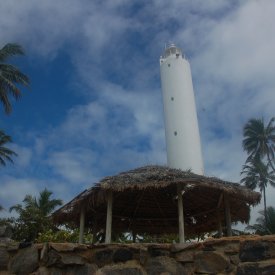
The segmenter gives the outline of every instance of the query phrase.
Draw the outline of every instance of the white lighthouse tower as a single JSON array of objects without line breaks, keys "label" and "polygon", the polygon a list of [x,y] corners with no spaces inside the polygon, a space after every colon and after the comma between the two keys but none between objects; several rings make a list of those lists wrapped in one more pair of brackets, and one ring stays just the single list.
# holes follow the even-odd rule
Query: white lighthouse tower
[{"label": "white lighthouse tower", "polygon": [[199,131],[193,87],[190,67],[189,63],[182,54],[181,49],[172,44],[170,44],[165,50],[163,54],[160,58],[160,63],[161,83],[164,107],[165,125],[166,144],[167,150],[167,159],[169,167],[184,170],[191,169],[192,172],[202,175],[204,172]]}]

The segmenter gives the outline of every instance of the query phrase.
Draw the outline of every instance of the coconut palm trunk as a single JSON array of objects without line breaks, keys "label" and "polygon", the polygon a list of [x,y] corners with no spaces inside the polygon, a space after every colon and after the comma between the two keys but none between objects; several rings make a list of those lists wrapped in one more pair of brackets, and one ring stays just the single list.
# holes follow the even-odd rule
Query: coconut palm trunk
[{"label": "coconut palm trunk", "polygon": [[264,204],[264,210],[265,224],[267,227],[267,212],[266,197],[266,189],[264,185],[263,190]]}]

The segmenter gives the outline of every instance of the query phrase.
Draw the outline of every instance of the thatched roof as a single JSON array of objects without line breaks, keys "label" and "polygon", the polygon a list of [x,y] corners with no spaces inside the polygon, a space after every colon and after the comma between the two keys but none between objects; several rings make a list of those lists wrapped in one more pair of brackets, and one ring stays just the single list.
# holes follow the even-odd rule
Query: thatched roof
[{"label": "thatched roof", "polygon": [[105,228],[106,210],[106,198],[109,191],[113,191],[113,220],[112,227],[114,232],[133,231],[140,233],[146,232],[155,234],[162,233],[178,233],[177,186],[179,185],[183,191],[183,201],[185,220],[185,225],[187,233],[199,233],[217,229],[217,213],[219,213],[224,222],[223,195],[227,194],[229,198],[231,207],[231,216],[232,222],[248,222],[250,210],[249,206],[259,204],[261,195],[235,183],[225,181],[212,177],[207,177],[195,174],[188,171],[183,171],[162,166],[146,166],[118,174],[118,175],[103,178],[100,182],[80,194],[53,214],[54,220],[58,223],[70,222],[79,225],[79,215],[81,207],[85,207],[86,211],[86,226],[94,226],[99,230]]}]

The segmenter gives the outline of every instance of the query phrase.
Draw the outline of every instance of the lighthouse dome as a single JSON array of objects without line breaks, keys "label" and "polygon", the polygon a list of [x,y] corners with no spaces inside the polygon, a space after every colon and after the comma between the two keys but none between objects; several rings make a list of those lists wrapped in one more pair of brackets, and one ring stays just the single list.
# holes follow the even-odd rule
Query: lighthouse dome
[{"label": "lighthouse dome", "polygon": [[178,55],[182,56],[182,53],[181,49],[177,47],[174,43],[169,44],[167,47],[166,47],[164,52],[162,56],[162,58],[166,58],[172,55],[175,56],[180,56]]}]

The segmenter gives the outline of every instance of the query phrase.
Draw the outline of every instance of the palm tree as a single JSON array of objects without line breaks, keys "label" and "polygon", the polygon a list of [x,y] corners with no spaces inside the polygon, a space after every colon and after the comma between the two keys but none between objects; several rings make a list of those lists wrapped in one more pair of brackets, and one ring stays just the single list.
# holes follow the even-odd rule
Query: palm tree
[{"label": "palm tree", "polygon": [[6,147],[5,148],[5,144],[10,142],[12,141],[10,136],[6,135],[1,129],[0,132],[0,164],[4,166],[6,165],[6,161],[14,162],[13,161],[11,157],[14,156],[18,155],[17,154],[11,150]]},{"label": "palm tree", "polygon": [[[260,158],[261,157],[257,156],[253,158],[248,158],[247,162],[246,163],[243,167],[243,171],[240,173],[245,175],[246,176],[241,179],[241,183],[243,183],[249,188],[253,190],[257,188],[259,188],[262,193],[263,191],[264,203],[264,213],[265,213],[267,213],[266,200],[266,189],[268,182],[271,186],[275,187],[275,174],[273,170],[270,170],[270,166],[269,163],[265,164]],[[265,214],[266,220],[267,218],[266,214]]]},{"label": "palm tree", "polygon": [[257,223],[251,226],[252,225],[247,226],[246,229],[251,230],[255,230],[255,233],[258,234],[262,235],[269,234],[275,234],[275,208],[273,207],[268,207],[265,216],[264,211],[259,211],[260,215],[256,220]]},{"label": "palm tree", "polygon": [[12,109],[11,103],[9,99],[10,95],[17,100],[21,97],[21,92],[17,85],[17,84],[27,86],[29,85],[29,78],[24,74],[16,67],[10,64],[6,63],[8,59],[14,56],[19,55],[24,55],[24,51],[20,45],[12,43],[7,43],[0,51],[0,100],[4,107],[6,114],[10,113]]},{"label": "palm tree", "polygon": [[15,205],[10,208],[10,212],[14,210],[19,214],[17,221],[18,226],[17,230],[17,234],[16,238],[19,240],[24,239],[30,240],[34,240],[38,235],[38,234],[46,231],[52,227],[51,219],[49,215],[50,215],[53,210],[58,206],[62,205],[62,200],[58,199],[49,199],[53,193],[45,188],[40,194],[38,199],[31,195],[26,195],[23,201],[24,205],[20,204]]},{"label": "palm tree", "polygon": [[267,126],[265,126],[263,118],[261,119],[250,119],[245,125],[243,130],[243,134],[244,138],[242,144],[244,149],[248,154],[248,160],[257,156],[263,160],[266,156],[268,163],[275,173],[274,161],[275,153],[274,154],[275,148],[275,127],[274,125],[275,117],[270,119],[270,120]]}]

